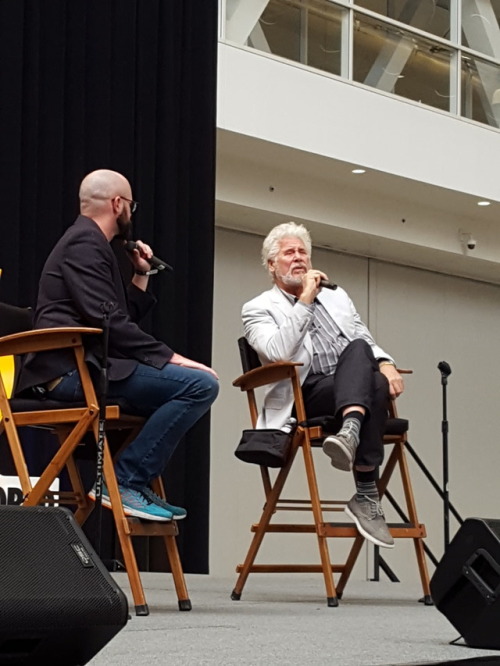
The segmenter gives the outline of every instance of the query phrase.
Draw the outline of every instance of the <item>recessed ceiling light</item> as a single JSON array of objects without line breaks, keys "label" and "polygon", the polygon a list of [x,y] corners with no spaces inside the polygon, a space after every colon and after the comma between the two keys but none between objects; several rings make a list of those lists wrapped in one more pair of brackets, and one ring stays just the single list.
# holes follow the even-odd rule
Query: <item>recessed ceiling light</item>
[{"label": "recessed ceiling light", "polygon": [[354,174],[362,174],[366,172],[366,170],[365,169],[357,168],[355,169],[353,169],[352,172]]},{"label": "recessed ceiling light", "polygon": [[486,200],[477,202],[477,205],[480,206],[488,206],[492,203],[489,201],[484,201]]}]

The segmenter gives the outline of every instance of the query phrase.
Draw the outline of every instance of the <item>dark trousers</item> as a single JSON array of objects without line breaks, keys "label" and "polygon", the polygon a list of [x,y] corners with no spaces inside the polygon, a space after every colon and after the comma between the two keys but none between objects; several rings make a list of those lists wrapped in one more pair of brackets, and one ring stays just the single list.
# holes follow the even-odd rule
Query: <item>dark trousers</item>
[{"label": "dark trousers", "polygon": [[309,374],[302,386],[304,401],[308,418],[327,416],[334,417],[333,425],[336,432],[341,426],[343,409],[348,406],[357,405],[364,407],[366,411],[360,434],[360,443],[356,452],[355,465],[379,467],[383,459],[384,452],[382,439],[388,414],[389,394],[388,382],[385,376],[380,373],[378,364],[368,343],[361,339],[356,339],[347,346],[340,355],[336,370],[333,375]]}]

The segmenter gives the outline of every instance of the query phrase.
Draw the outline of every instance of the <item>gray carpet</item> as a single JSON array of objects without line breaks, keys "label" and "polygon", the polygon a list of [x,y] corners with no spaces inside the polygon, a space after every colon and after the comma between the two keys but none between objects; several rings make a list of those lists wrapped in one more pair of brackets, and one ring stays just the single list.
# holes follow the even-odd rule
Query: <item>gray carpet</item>
[{"label": "gray carpet", "polygon": [[[186,579],[194,610],[179,613],[170,574],[143,574],[143,581],[151,613],[148,617],[135,617],[131,604],[131,619],[118,635],[89,662],[89,666],[212,665],[297,664],[355,666],[435,664],[500,664],[500,652],[448,645],[458,636],[456,630],[438,610],[418,603],[422,590],[401,583],[352,581],[346,589],[344,599],[338,608],[327,608],[321,578],[317,575],[250,575],[241,601],[231,601],[230,594],[235,580],[188,574]],[[131,601],[126,574],[116,574],[116,579]]]}]

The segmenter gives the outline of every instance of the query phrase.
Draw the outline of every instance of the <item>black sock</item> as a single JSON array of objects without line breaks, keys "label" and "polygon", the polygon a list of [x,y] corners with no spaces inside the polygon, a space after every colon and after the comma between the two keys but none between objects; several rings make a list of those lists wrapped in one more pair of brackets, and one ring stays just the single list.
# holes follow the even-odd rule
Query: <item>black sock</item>
[{"label": "black sock", "polygon": [[354,419],[358,421],[359,423],[359,430],[361,427],[362,423],[364,419],[364,415],[362,412],[358,411],[349,411],[343,418],[343,422],[342,426],[344,426],[347,420]]},{"label": "black sock", "polygon": [[357,446],[359,444],[361,427],[364,416],[362,412],[358,411],[353,411],[348,413],[343,417],[343,421],[341,429],[346,429],[355,437]]}]

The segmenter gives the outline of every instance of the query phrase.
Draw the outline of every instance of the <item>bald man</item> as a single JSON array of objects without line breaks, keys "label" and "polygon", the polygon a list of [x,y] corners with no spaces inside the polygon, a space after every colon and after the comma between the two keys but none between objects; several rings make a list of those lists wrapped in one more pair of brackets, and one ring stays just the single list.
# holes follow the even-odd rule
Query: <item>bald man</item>
[{"label": "bald man", "polygon": [[[137,206],[128,180],[122,174],[108,170],[99,170],[86,175],[80,186],[80,215],[58,242],[47,259],[41,275],[34,324],[35,328],[70,326],[102,327],[103,306],[109,306],[109,331],[108,396],[128,405],[128,411],[148,418],[138,437],[120,455],[115,467],[125,514],[143,519],[166,521],[185,518],[187,510],[169,504],[156,495],[150,487],[151,481],[162,473],[181,438],[208,410],[218,394],[218,378],[213,369],[182,356],[141,329],[138,323],[156,302],[147,290],[152,249],[140,240],[130,256],[134,271],[131,282],[125,291],[116,258],[109,243],[114,237],[130,238],[132,214]],[[50,351],[27,356],[19,378],[18,393],[71,402],[84,398],[71,352]],[[93,377],[98,377],[101,359],[101,343],[90,335],[86,348],[86,359]],[[110,507],[109,495],[104,487],[102,505]]]}]

